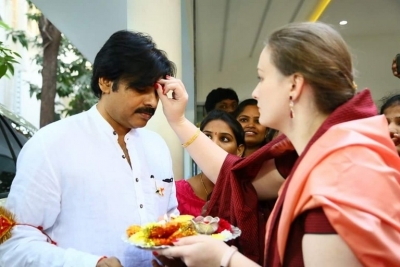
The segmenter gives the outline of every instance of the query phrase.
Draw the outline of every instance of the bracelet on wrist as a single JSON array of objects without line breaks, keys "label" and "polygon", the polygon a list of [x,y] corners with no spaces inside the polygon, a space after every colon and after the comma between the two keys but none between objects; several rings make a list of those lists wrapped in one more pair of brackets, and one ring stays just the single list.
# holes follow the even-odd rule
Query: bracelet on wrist
[{"label": "bracelet on wrist", "polygon": [[197,129],[196,133],[185,143],[181,145],[183,146],[181,147],[185,148],[187,147],[191,144],[196,140],[200,133],[200,129]]},{"label": "bracelet on wrist", "polygon": [[237,252],[237,248],[234,246],[230,246],[223,255],[221,259],[220,267],[228,267],[229,265],[229,263],[234,253]]}]

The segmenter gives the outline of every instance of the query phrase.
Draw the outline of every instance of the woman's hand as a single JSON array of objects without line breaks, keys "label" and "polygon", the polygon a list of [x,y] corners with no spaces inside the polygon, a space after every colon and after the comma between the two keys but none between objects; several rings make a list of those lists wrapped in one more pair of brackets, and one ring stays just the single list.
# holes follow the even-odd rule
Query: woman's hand
[{"label": "woman's hand", "polygon": [[185,237],[180,239],[174,243],[174,246],[166,249],[159,250],[154,252],[155,255],[162,255],[168,257],[181,258],[188,267],[220,266],[221,259],[224,254],[229,248],[224,242],[213,238],[209,236],[201,235],[195,236]]},{"label": "woman's hand", "polygon": [[[157,82],[156,87],[157,92],[163,105],[163,111],[168,121],[171,125],[185,121],[185,114],[184,116],[186,106],[188,99],[188,95],[182,82],[182,81],[173,77],[167,76],[166,79],[161,79]],[[172,92],[172,98],[168,97],[168,92]]]}]

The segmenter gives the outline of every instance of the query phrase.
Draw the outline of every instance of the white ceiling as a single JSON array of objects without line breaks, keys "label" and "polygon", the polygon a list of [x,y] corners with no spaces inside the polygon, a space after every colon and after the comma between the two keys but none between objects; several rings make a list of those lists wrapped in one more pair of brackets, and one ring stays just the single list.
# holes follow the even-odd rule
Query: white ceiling
[{"label": "white ceiling", "polygon": [[[255,84],[255,69],[259,54],[263,47],[263,42],[273,30],[291,22],[307,21],[310,16],[320,1],[316,0],[199,0],[195,1],[195,26],[197,98],[199,102],[203,102],[208,92],[215,87],[233,87],[238,92],[241,99],[249,97]],[[350,47],[357,51],[363,51],[364,55],[373,51],[377,53],[374,58],[383,58],[382,64],[390,65],[392,59],[400,49],[400,0],[332,0],[319,20],[330,24],[340,31],[346,40],[350,40]],[[397,42],[397,51],[383,47],[380,51],[379,40],[380,36],[385,36],[381,42]],[[375,62],[363,60],[363,55],[357,55],[359,62],[375,65]],[[368,46],[377,50],[362,50],[363,43],[367,46],[369,41],[374,42]],[[390,76],[388,67],[388,73],[375,78],[388,80]],[[348,24],[344,26],[339,26],[340,20],[347,20]],[[362,65],[362,73],[375,73],[371,70],[365,70]],[[393,87],[396,81],[392,80],[386,87]],[[369,80],[361,80],[362,85]],[[389,37],[393,35],[393,40]]]},{"label": "white ceiling", "polygon": [[[344,36],[363,36],[386,35],[392,34],[395,35],[400,35],[400,0],[332,0],[326,11],[321,17],[321,21],[338,26],[339,21],[344,20],[348,20],[348,25],[339,27],[338,28]],[[400,50],[400,43],[399,45],[399,52]]]}]

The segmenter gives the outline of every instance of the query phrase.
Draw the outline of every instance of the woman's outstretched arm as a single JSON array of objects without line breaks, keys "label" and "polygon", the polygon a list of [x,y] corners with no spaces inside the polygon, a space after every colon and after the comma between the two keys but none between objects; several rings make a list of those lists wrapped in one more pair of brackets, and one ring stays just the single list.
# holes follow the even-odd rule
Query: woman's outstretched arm
[{"label": "woman's outstretched arm", "polygon": [[[167,79],[159,79],[157,86],[157,91],[163,106],[163,111],[171,127],[177,135],[181,143],[187,150],[190,155],[207,177],[214,183],[216,183],[221,167],[228,153],[220,147],[216,145],[193,124],[189,120],[185,118],[185,110],[188,98],[188,95],[181,80],[171,77],[167,77]],[[172,91],[172,97],[168,97],[171,93]]]},{"label": "woman's outstretched arm", "polygon": [[[224,161],[228,153],[214,143],[195,126],[195,125],[185,118],[185,110],[188,98],[188,95],[181,80],[171,77],[167,77],[167,79],[159,79],[157,86],[157,92],[163,105],[163,111],[170,125],[187,151],[200,168],[213,183],[216,183],[219,174]],[[259,199],[269,199],[277,197],[278,191],[284,180],[276,169],[274,159],[265,162],[256,178],[254,179],[253,184],[258,195]],[[167,96],[172,94],[172,97]]]}]

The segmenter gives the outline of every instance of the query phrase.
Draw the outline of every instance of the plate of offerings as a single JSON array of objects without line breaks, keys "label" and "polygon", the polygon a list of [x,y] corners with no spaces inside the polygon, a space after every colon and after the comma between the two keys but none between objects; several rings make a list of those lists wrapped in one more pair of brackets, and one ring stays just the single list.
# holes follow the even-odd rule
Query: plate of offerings
[{"label": "plate of offerings", "polygon": [[186,236],[203,235],[208,235],[212,237],[226,242],[241,236],[241,230],[237,227],[233,226],[228,222],[221,218],[208,216],[204,217],[200,216],[196,217],[189,215],[179,215],[179,216],[152,223],[148,223],[142,226],[134,225],[129,226],[122,239],[132,245],[145,249],[160,249],[172,246],[174,241]]}]

